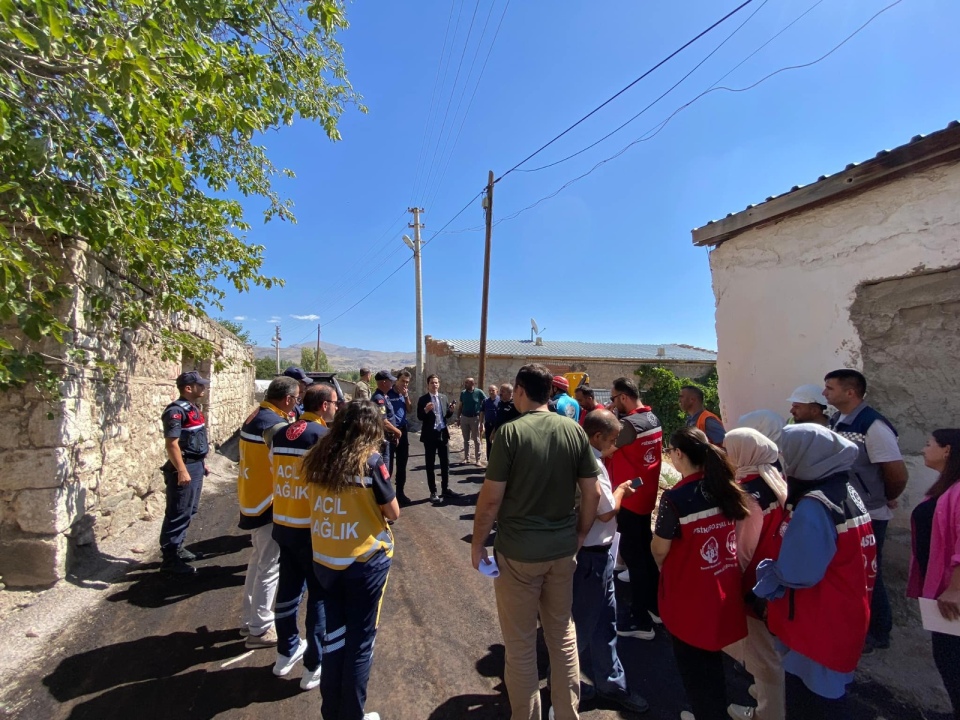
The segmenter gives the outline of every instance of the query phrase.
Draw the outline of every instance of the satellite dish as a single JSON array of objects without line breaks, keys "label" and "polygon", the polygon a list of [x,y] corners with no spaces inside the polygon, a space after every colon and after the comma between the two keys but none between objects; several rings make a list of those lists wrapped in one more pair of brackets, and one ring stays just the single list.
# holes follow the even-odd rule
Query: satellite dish
[{"label": "satellite dish", "polygon": [[535,320],[536,319],[531,318],[531,326],[534,333],[537,334],[540,332],[539,328]]}]

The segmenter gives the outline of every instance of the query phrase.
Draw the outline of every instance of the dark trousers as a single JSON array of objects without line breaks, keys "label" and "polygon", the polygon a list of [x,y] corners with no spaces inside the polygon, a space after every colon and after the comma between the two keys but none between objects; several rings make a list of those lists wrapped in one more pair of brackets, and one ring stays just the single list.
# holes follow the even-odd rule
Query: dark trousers
[{"label": "dark trousers", "polygon": [[572,614],[576,629],[577,643],[581,671],[591,678],[598,692],[607,695],[623,694],[627,692],[625,673],[617,653],[616,604],[613,576],[615,562],[609,551],[605,552],[581,549],[577,556],[577,564],[573,581],[573,593]]},{"label": "dark trousers", "polygon": [[849,716],[847,705],[846,696],[836,699],[829,699],[818,695],[809,689],[799,677],[787,672],[785,676],[786,720],[846,720]]},{"label": "dark trousers", "polygon": [[178,484],[178,471],[168,462],[163,467],[166,497],[165,513],[160,533],[160,544],[163,557],[167,559],[174,557],[184,542],[191,519],[198,512],[204,477],[204,461],[184,462],[191,479],[189,485],[182,486]]},{"label": "dark trousers", "polygon": [[659,570],[651,553],[652,532],[650,515],[641,515],[622,508],[617,515],[618,529],[621,535],[619,551],[630,574],[631,617],[642,629],[651,629],[653,624],[649,612],[659,616],[658,599]]},{"label": "dark trousers", "polygon": [[728,720],[725,678],[721,651],[709,651],[694,647],[674,637],[673,642],[674,655],[686,694],[696,720]]},{"label": "dark trousers", "polygon": [[[391,458],[390,468],[391,474],[394,478],[397,493],[402,495],[405,489],[407,465],[409,454],[409,439],[407,427],[401,427],[402,435]],[[394,461],[395,459],[396,470],[394,475]]]},{"label": "dark trousers", "polygon": [[[299,645],[299,633],[297,625],[299,607],[305,588],[307,592],[307,606],[305,636],[308,644],[303,659],[304,668],[315,671],[321,661],[321,640],[325,625],[323,590],[313,570],[312,549],[309,530],[288,529],[291,531],[274,537],[280,547],[279,564],[279,576],[275,604],[275,627],[278,637],[277,651],[290,658]],[[295,538],[294,533],[302,536],[298,542]]]},{"label": "dark trousers", "polygon": [[[362,720],[381,604],[391,561],[383,552],[366,562],[355,562],[346,569],[335,573],[335,578],[325,585],[326,630],[323,639],[323,668],[320,689],[322,699],[321,714],[323,720]],[[321,576],[326,582],[334,573],[325,573]]]},{"label": "dark trousers", "polygon": [[877,564],[877,573],[871,601],[871,615],[869,629],[869,634],[873,640],[885,644],[889,643],[890,635],[892,628],[892,611],[883,578],[883,551],[887,529],[888,521],[873,520],[872,524],[876,542]]},{"label": "dark trousers", "polygon": [[945,686],[953,708],[954,719],[960,720],[960,636],[956,636],[933,632],[932,637],[932,644],[935,663]]},{"label": "dark trousers", "polygon": [[439,456],[442,489],[447,489],[449,482],[449,461],[447,440],[440,437],[440,433],[434,431],[435,437],[425,436],[424,442],[425,454],[425,464],[428,486],[431,493],[437,492],[435,476],[435,459]]},{"label": "dark trousers", "polygon": [[489,463],[491,444],[491,435],[494,429],[494,425],[485,423],[484,428],[486,451],[486,458]]}]

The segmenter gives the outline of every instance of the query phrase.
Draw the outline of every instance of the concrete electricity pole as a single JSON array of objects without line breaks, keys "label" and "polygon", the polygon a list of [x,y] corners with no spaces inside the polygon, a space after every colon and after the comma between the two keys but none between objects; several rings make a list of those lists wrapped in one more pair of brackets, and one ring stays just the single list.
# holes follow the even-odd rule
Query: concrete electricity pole
[{"label": "concrete electricity pole", "polygon": [[492,230],[492,220],[494,185],[494,174],[492,170],[488,173],[488,182],[484,204],[486,216],[485,248],[482,297],[479,364],[477,382],[477,387],[484,389],[485,383],[486,345],[490,265]]},{"label": "concrete electricity pole", "polygon": [[314,369],[315,373],[319,371],[319,357],[321,350],[320,346],[321,338],[321,325],[322,324],[318,323],[318,329],[316,349],[315,356]]},{"label": "concrete electricity pole", "polygon": [[420,232],[424,225],[420,223],[420,213],[424,212],[423,208],[407,208],[413,214],[414,222],[407,225],[415,231],[413,241],[407,235],[403,235],[403,241],[414,252],[415,274],[416,312],[416,382],[415,389],[418,396],[425,392],[423,377],[424,368],[423,349],[422,285],[421,264],[421,237]]},{"label": "concrete electricity pole", "polygon": [[273,341],[275,347],[276,353],[276,371],[279,376],[280,372],[280,344],[281,340],[280,331],[280,326],[279,324],[275,326],[275,335]]}]

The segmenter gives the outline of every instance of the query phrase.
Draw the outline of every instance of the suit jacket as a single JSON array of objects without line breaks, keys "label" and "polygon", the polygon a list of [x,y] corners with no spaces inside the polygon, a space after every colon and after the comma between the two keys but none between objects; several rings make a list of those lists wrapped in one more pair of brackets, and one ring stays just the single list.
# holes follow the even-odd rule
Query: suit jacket
[{"label": "suit jacket", "polygon": [[441,414],[446,424],[438,439],[435,429],[436,409],[428,413],[425,409],[426,405],[432,401],[430,393],[420,396],[417,405],[417,417],[422,423],[420,438],[421,442],[446,442],[449,438],[449,432],[446,426],[453,413],[446,395],[442,393],[438,394]]}]

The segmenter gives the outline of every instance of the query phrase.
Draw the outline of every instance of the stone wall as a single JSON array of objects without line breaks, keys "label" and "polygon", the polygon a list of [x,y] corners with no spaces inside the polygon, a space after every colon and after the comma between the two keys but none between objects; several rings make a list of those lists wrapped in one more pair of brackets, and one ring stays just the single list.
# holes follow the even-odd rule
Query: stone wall
[{"label": "stone wall", "polygon": [[[664,367],[681,377],[699,378],[711,371],[715,364],[706,362],[686,362],[626,360],[606,360],[559,358],[538,358],[487,356],[485,368],[485,385],[513,382],[520,367],[533,362],[540,362],[555,374],[574,372],[586,372],[590,377],[590,383],[593,388],[609,389],[615,379],[624,376],[635,380],[634,372],[645,363]],[[479,369],[479,356],[452,352],[449,345],[427,337],[426,342],[425,375],[436,374],[440,377],[446,392],[460,387],[464,378],[477,376]]]},{"label": "stone wall", "polygon": [[[212,380],[203,404],[212,443],[222,443],[234,433],[254,404],[252,352],[231,333],[210,320],[170,318],[166,324],[212,342],[216,358],[174,360],[162,359],[158,342],[159,322],[116,337],[106,329],[92,326],[82,317],[83,293],[79,288],[63,315],[73,331],[64,346],[49,343],[42,349],[63,372],[60,402],[51,403],[30,386],[0,393],[0,411],[9,423],[0,437],[0,576],[8,586],[45,586],[65,577],[71,546],[94,543],[99,538],[117,534],[137,521],[162,515],[164,501],[162,476],[159,469],[165,458],[160,419],[163,408],[178,395],[174,379],[184,370],[197,369]],[[117,277],[80,247],[68,253],[69,271],[101,287],[117,287]],[[69,362],[67,352],[78,347],[87,350],[89,361],[79,364]],[[15,327],[0,330],[2,336],[18,345],[23,342]],[[110,362],[117,371],[113,376],[95,367],[94,360]]]}]

